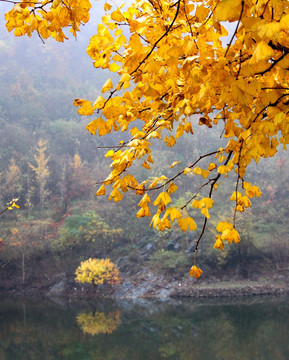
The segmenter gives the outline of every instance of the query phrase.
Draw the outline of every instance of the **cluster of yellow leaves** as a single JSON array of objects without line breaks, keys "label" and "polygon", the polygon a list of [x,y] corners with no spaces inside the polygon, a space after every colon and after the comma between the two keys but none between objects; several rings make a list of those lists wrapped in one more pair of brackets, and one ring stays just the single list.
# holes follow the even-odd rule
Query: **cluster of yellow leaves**
[{"label": "cluster of yellow leaves", "polygon": [[211,209],[215,201],[210,198],[204,198],[200,200],[195,200],[192,202],[192,206],[195,208],[199,208],[201,212],[205,217],[209,219],[210,218],[209,211],[207,210]]},{"label": "cluster of yellow leaves", "polygon": [[121,313],[118,311],[114,312],[111,312],[107,314],[100,312],[88,312],[90,313],[83,312],[78,314],[76,318],[78,324],[84,334],[89,334],[93,336],[99,334],[111,334],[117,329],[120,324],[121,320],[120,321]]},{"label": "cluster of yellow leaves", "polygon": [[29,1],[22,0],[16,3],[10,11],[5,14],[6,24],[8,31],[14,30],[15,37],[25,35],[31,36],[35,30],[42,39],[48,39],[50,36],[61,42],[68,37],[63,32],[64,28],[70,27],[70,32],[75,36],[80,29],[80,25],[86,23],[89,19],[89,11],[91,7],[91,4],[89,0],[57,0]]},{"label": "cluster of yellow leaves", "polygon": [[247,207],[251,207],[251,203],[250,198],[256,197],[260,197],[262,194],[258,186],[253,185],[247,182],[243,182],[243,187],[245,190],[245,195],[242,195],[242,193],[238,191],[234,191],[231,197],[230,198],[231,201],[235,201],[236,205],[235,210],[238,211],[243,212]]},{"label": "cluster of yellow leaves", "polygon": [[[104,136],[113,131],[129,132],[129,140],[120,142],[119,147],[105,154],[111,159],[111,171],[96,194],[105,196],[106,188],[113,187],[107,199],[118,202],[123,199],[123,194],[131,190],[142,197],[136,217],[152,216],[151,225],[159,230],[169,229],[174,219],[183,231],[195,231],[198,227],[185,208],[190,203],[205,216],[205,224],[210,217],[209,210],[213,206],[212,189],[216,191],[221,179],[235,175],[237,184],[242,181],[245,193],[241,193],[237,187],[231,198],[236,204],[236,211],[243,211],[251,205],[250,198],[262,195],[259,189],[244,181],[246,170],[251,161],[274,156],[280,143],[285,148],[289,141],[289,2],[281,0],[203,0],[161,0],[157,1],[138,0],[132,5],[116,7],[105,2],[104,7],[106,13],[90,41],[87,52],[92,59],[95,67],[110,70],[112,75],[103,85],[100,96],[94,101],[79,99],[74,101],[81,115],[96,115],[86,128],[93,135]],[[150,170],[154,162],[151,146],[153,141],[162,141],[169,147],[174,147],[184,134],[194,135],[193,125],[211,127],[218,125],[223,126],[222,136],[229,141],[226,146],[202,157],[189,166],[174,162],[172,166],[178,165],[178,172],[170,178],[164,175],[140,181],[128,172],[136,161],[140,161],[145,170]],[[34,27],[44,39],[47,31],[58,40],[62,40],[61,27],[72,24],[74,34],[80,21],[87,22],[90,5],[88,1],[67,0],[59,1],[55,0],[36,4],[20,2],[6,16],[8,30],[17,29],[17,35],[30,34]],[[174,207],[173,197],[179,190],[177,181],[184,176],[201,176],[209,190],[201,200],[191,199],[181,208]],[[215,247],[222,248],[224,240],[238,242],[239,236],[233,225],[220,224]],[[219,163],[211,162],[206,170],[200,161],[215,155]],[[225,27],[229,22],[234,29],[226,44],[221,39],[229,34]],[[50,10],[45,13],[44,6],[50,6]],[[152,199],[147,195],[150,191],[154,194]],[[67,13],[69,7],[73,16]]]},{"label": "cluster of yellow leaves", "polygon": [[221,233],[221,235],[219,234],[216,235],[216,242],[215,240],[214,248],[218,249],[223,250],[224,242],[225,240],[231,243],[233,242],[238,243],[240,242],[240,238],[239,234],[232,224],[228,222],[220,222],[216,228],[217,231]]},{"label": "cluster of yellow leaves", "polygon": [[106,283],[114,285],[118,284],[120,281],[119,275],[119,271],[116,265],[109,259],[93,259],[91,258],[85,261],[82,261],[80,265],[75,272],[76,276],[75,280],[81,283],[98,284],[102,284]]},{"label": "cluster of yellow leaves", "polygon": [[19,201],[19,198],[14,198],[16,199],[13,199],[9,202],[7,204],[7,209],[9,210],[13,210],[13,208],[21,208],[19,207],[21,206],[17,205],[17,201]]}]

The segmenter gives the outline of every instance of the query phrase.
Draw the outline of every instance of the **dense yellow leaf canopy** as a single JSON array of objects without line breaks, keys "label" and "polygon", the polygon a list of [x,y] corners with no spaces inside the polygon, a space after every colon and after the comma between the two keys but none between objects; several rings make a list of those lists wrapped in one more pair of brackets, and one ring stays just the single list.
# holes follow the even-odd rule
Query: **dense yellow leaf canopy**
[{"label": "dense yellow leaf canopy", "polygon": [[[111,160],[111,172],[103,182],[97,195],[105,195],[105,187],[113,187],[109,199],[121,200],[124,192],[133,191],[143,197],[136,217],[151,216],[151,210],[155,208],[151,225],[161,230],[171,227],[173,221],[183,230],[197,231],[197,225],[186,209],[189,204],[204,215],[204,220],[196,246],[196,251],[210,216],[208,210],[214,205],[213,194],[221,180],[230,175],[235,176],[236,188],[231,198],[235,211],[243,211],[252,204],[250,199],[261,196],[260,188],[245,181],[247,167],[253,161],[274,156],[280,143],[285,149],[289,141],[289,117],[288,113],[289,95],[289,2],[281,0],[194,0],[137,0],[134,4],[117,7],[113,2],[103,4],[106,13],[87,49],[95,67],[110,70],[112,75],[104,84],[101,90],[102,94],[93,102],[78,99],[74,102],[82,115],[97,115],[86,127],[91,134],[107,135],[112,130],[130,132],[130,140],[121,143],[109,156]],[[35,30],[43,38],[50,36],[61,42],[65,37],[62,29],[70,25],[73,35],[79,30],[79,25],[88,21],[91,3],[87,0],[55,0],[33,3],[22,1],[16,4],[6,15],[8,31],[14,30],[16,35],[30,34]],[[180,162],[174,162],[171,167],[177,165],[175,175],[169,178],[163,175],[140,181],[128,172],[135,161],[141,161],[142,166],[149,170],[154,160],[151,148],[152,140],[162,141],[169,147],[173,147],[186,134],[194,134],[194,127],[205,126],[209,129],[218,125],[223,127],[222,135],[227,141],[227,145],[212,152],[192,160],[192,165],[181,166]],[[171,196],[182,190],[177,183],[183,176],[203,178],[204,184],[182,207],[176,207]],[[223,249],[223,241],[236,242],[240,240],[235,224],[235,215],[232,220],[218,224],[215,248]],[[227,28],[232,29],[227,42],[222,41],[228,34]],[[209,165],[201,165],[204,159],[211,161]],[[152,201],[145,197],[150,192],[153,197]],[[200,190],[205,193],[203,197],[199,197]]]}]

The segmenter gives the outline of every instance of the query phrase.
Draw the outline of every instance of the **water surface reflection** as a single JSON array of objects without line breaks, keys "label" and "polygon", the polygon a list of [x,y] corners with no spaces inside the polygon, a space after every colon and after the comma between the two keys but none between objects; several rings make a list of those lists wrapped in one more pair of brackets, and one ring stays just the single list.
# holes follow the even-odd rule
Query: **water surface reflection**
[{"label": "water surface reflection", "polygon": [[78,303],[74,304],[58,303],[36,299],[25,299],[21,301],[2,299],[0,309],[0,360],[62,360],[157,360],[161,359],[176,360],[251,360],[274,360],[289,360],[289,298],[267,299],[255,298],[247,301],[219,302],[199,303],[195,300],[170,303],[158,303],[153,301],[125,302],[96,301],[95,303]]}]

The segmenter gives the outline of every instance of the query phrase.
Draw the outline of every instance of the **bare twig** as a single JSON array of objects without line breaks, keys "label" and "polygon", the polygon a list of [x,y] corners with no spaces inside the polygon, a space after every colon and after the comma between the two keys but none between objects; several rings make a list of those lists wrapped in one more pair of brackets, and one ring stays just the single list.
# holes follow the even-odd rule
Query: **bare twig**
[{"label": "bare twig", "polygon": [[154,44],[149,52],[145,57],[138,65],[130,74],[131,75],[135,73],[141,66],[150,56],[153,52],[161,40],[166,36],[167,36],[175,22],[179,13],[180,5],[181,0],[178,0],[177,3],[177,7],[175,15],[170,25],[166,31]]},{"label": "bare twig", "polygon": [[[203,236],[206,229],[207,222],[207,218],[205,218],[200,236],[199,237],[195,242],[196,243],[195,248],[193,251],[194,252],[196,252],[198,249],[199,244]],[[214,186],[217,182],[221,176],[221,174],[218,174],[212,181],[210,188],[209,195],[209,196],[207,197],[212,198],[212,194],[214,187]],[[233,151],[230,151],[226,160],[224,164],[225,165],[227,165],[233,153]]]},{"label": "bare twig", "polygon": [[268,72],[279,62],[288,54],[288,52],[284,52],[278,59],[274,60],[273,61],[271,65],[266,69],[263,71],[256,73],[254,74],[257,75],[263,75]]},{"label": "bare twig", "polygon": [[239,19],[238,20],[234,33],[228,45],[224,56],[226,57],[231,45],[236,34],[238,30],[238,28],[240,24],[244,9],[244,0],[242,0],[241,4],[242,6]]}]

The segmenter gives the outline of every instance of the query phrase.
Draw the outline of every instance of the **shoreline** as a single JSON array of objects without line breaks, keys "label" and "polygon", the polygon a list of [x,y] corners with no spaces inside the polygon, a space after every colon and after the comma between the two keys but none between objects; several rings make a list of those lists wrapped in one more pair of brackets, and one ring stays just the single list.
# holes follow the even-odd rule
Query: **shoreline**
[{"label": "shoreline", "polygon": [[171,299],[200,299],[245,298],[259,296],[276,296],[289,295],[289,280],[276,281],[272,280],[254,281],[250,280],[228,281],[219,281],[198,283],[189,279],[183,279],[179,281],[158,276],[151,274],[146,274],[145,278],[143,274],[129,279],[116,286],[104,285],[95,286],[78,284],[66,278],[62,278],[40,287],[33,286],[28,286],[24,289],[11,287],[12,288],[0,288],[0,294],[3,296],[37,296],[51,298],[61,297],[75,300],[79,299],[83,300],[104,299],[111,299],[115,300],[122,299],[153,299],[163,301]]}]

